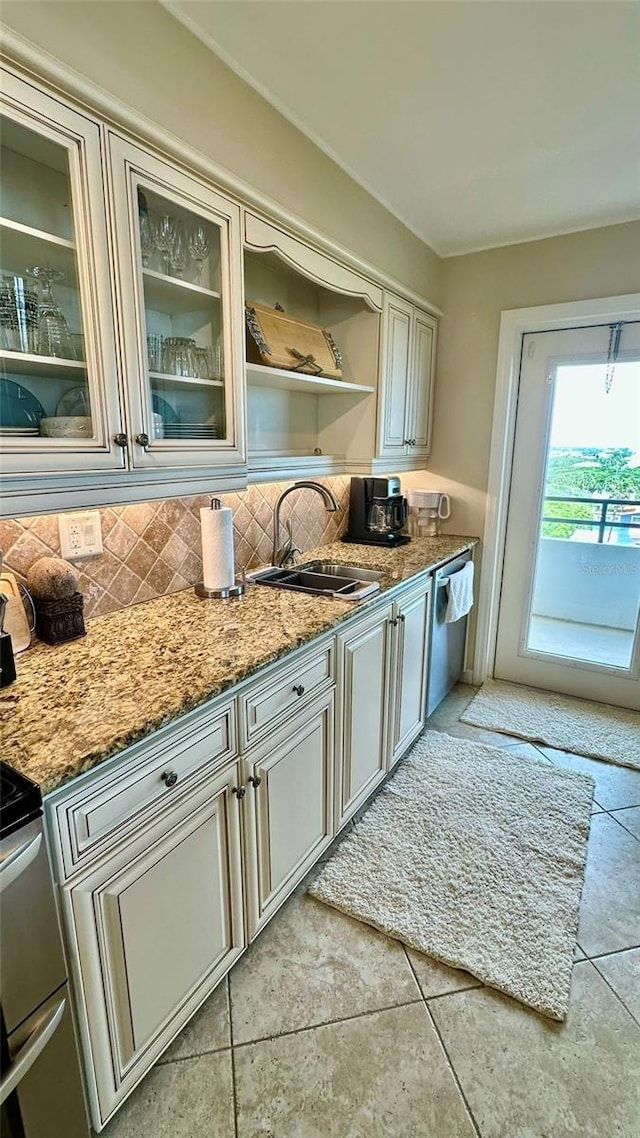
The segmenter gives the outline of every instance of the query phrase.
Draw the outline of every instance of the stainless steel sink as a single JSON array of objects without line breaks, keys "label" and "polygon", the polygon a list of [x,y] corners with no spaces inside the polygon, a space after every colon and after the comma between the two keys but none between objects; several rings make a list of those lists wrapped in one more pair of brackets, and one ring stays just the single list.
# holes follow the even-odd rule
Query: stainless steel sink
[{"label": "stainless steel sink", "polygon": [[354,581],[371,581],[380,583],[384,578],[384,574],[380,572],[359,567],[341,564],[316,561],[301,567],[306,571],[310,571],[331,576],[344,578]]},{"label": "stainless steel sink", "polygon": [[274,568],[268,569],[251,576],[254,583],[271,587],[333,597],[350,601],[358,601],[379,590],[384,574],[356,567],[320,562],[313,562],[304,566],[286,569]]}]

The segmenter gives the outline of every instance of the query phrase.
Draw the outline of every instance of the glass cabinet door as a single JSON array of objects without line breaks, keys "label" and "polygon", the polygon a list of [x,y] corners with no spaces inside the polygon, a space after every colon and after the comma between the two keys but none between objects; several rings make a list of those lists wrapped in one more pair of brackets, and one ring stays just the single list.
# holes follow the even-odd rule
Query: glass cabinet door
[{"label": "glass cabinet door", "polygon": [[[102,197],[99,130],[95,124],[11,76],[7,78],[0,116],[1,175],[0,180],[0,442],[5,470],[27,473],[37,469],[66,470],[124,466],[123,450],[111,442],[110,433],[120,430],[108,269],[97,260],[106,254],[106,230]],[[111,391],[107,393],[102,380],[105,362],[111,367]],[[101,288],[100,321],[95,296]],[[26,95],[30,101],[28,114],[22,104]]]},{"label": "glass cabinet door", "polygon": [[111,142],[116,200],[116,226],[120,256],[120,285],[123,296],[130,419],[132,427],[132,464],[141,467],[212,465],[244,460],[241,426],[242,402],[238,392],[238,308],[241,295],[239,210],[203,184],[114,136]]}]

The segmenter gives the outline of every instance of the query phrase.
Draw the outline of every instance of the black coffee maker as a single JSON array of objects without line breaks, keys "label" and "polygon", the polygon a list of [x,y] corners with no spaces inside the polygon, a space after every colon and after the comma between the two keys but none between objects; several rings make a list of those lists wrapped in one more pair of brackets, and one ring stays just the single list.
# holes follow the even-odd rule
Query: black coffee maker
[{"label": "black coffee maker", "polygon": [[351,477],[348,528],[342,540],[353,543],[381,545],[391,547],[408,542],[409,536],[401,532],[407,520],[407,503],[401,492],[399,478]]}]

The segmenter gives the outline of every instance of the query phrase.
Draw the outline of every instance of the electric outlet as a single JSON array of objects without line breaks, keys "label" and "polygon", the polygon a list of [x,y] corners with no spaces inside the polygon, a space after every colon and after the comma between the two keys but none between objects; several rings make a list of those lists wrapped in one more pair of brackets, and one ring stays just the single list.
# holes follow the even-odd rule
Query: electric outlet
[{"label": "electric outlet", "polygon": [[62,558],[75,559],[87,557],[102,553],[103,549],[100,516],[99,510],[59,515],[59,530]]}]

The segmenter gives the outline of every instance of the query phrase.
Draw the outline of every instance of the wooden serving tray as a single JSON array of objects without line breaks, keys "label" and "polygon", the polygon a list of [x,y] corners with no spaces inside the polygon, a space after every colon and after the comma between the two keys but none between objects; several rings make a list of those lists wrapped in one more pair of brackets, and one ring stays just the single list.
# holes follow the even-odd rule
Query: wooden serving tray
[{"label": "wooden serving tray", "polygon": [[320,327],[276,309],[248,301],[244,304],[247,330],[247,360],[251,363],[259,363],[276,368],[337,379],[342,379],[342,358],[332,339],[331,334]]}]

